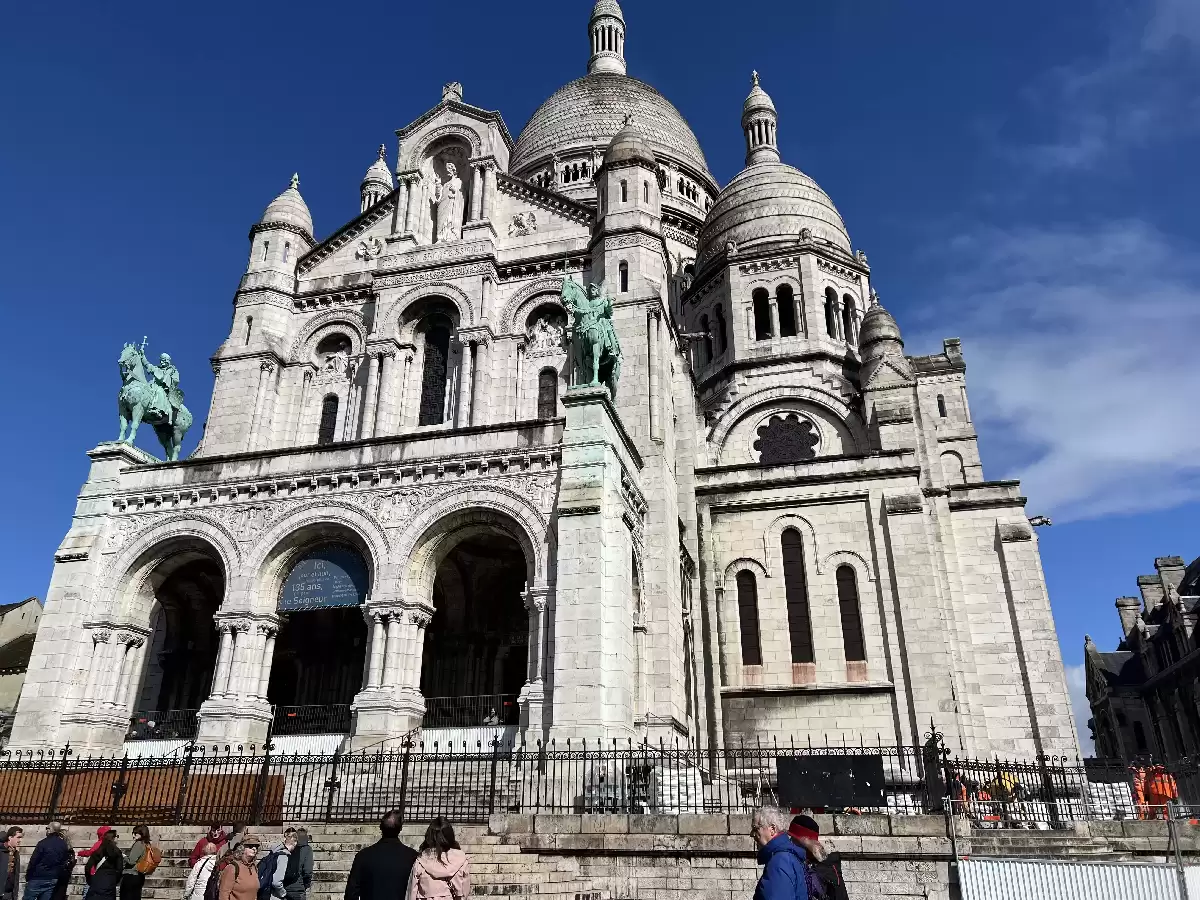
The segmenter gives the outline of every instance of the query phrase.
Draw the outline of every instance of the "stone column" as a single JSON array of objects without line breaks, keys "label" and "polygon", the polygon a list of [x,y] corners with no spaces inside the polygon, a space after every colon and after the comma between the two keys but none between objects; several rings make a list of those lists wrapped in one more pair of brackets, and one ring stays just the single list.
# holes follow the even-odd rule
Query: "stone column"
[{"label": "stone column", "polygon": [[413,375],[413,368],[415,352],[413,349],[405,349],[403,358],[398,400],[396,432],[401,432],[409,426],[409,416],[410,394],[409,385]]},{"label": "stone column", "polygon": [[117,639],[117,656],[111,681],[106,686],[105,705],[116,706],[127,690],[127,682],[129,678],[129,670],[133,661],[133,656],[131,649],[134,638],[127,634],[120,634]]},{"label": "stone column", "polygon": [[246,445],[248,450],[254,450],[262,445],[262,437],[259,432],[263,424],[264,413],[270,380],[275,368],[275,362],[268,360],[262,360],[260,364],[260,373],[257,386],[250,431],[247,437]]},{"label": "stone column", "polygon": [[649,358],[648,362],[649,372],[649,408],[650,436],[652,440],[660,440],[660,368],[659,327],[660,311],[656,308],[648,313],[647,324],[649,335]]},{"label": "stone column", "polygon": [[137,695],[146,661],[146,652],[142,649],[146,642],[144,637],[131,637],[128,643],[127,655],[130,659],[126,683],[118,698],[118,705],[122,706],[127,710],[134,710],[138,697]]},{"label": "stone column", "polygon": [[483,165],[484,181],[483,212],[482,218],[489,221],[492,217],[497,178],[496,173],[496,164],[492,160]]},{"label": "stone column", "polygon": [[304,438],[303,429],[305,414],[313,376],[313,370],[309,367],[305,367],[302,374],[302,383],[299,404],[295,414],[289,443],[293,446],[299,445]]},{"label": "stone column", "polygon": [[217,627],[220,637],[218,657],[215,672],[212,696],[217,697],[225,695],[229,685],[229,671],[233,647],[233,635],[231,627],[228,623],[219,623]]},{"label": "stone column", "polygon": [[525,607],[528,613],[529,644],[529,655],[527,679],[529,683],[542,683],[544,679],[545,622],[548,593],[548,588],[536,588],[527,590],[524,597]]},{"label": "stone column", "polygon": [[385,435],[394,432],[391,420],[392,416],[392,399],[395,388],[394,381],[394,369],[395,353],[392,349],[381,354],[381,370],[377,409],[374,428],[372,436]]},{"label": "stone column", "polygon": [[111,635],[109,631],[94,631],[91,636],[93,641],[91,656],[84,689],[83,699],[84,703],[96,703],[99,699],[98,682],[103,666]]},{"label": "stone column", "polygon": [[399,675],[399,668],[402,656],[401,613],[394,612],[389,615],[387,623],[383,686],[388,689],[397,687]]},{"label": "stone column", "polygon": [[468,217],[468,221],[475,222],[482,218],[481,214],[482,210],[483,166],[477,163],[472,165],[473,174],[472,179],[470,203],[470,209]]},{"label": "stone column", "polygon": [[413,194],[417,176],[411,175],[404,176],[404,181],[408,188],[406,196],[403,224],[403,234],[411,234],[413,231],[413,213],[414,205],[412,201]]},{"label": "stone column", "polygon": [[415,691],[419,691],[423,648],[424,632],[431,620],[430,615],[422,610],[413,610],[408,613],[410,626],[408,651],[405,655],[402,686]]},{"label": "stone column", "polygon": [[384,665],[385,643],[384,616],[383,612],[370,612],[371,634],[370,670],[369,668],[368,688],[375,689],[381,687]]},{"label": "stone column", "polygon": [[381,362],[378,354],[370,353],[368,357],[368,378],[366,388],[366,394],[363,405],[363,411],[359,433],[360,437],[369,438],[374,436],[376,424],[375,420],[379,382],[380,366]]},{"label": "stone column", "polygon": [[526,350],[523,338],[517,345],[515,352],[515,381],[512,393],[512,420],[517,421],[521,420],[522,410],[521,402],[522,396],[522,372]]},{"label": "stone column", "polygon": [[256,694],[260,698],[266,700],[268,693],[269,681],[273,663],[273,656],[278,630],[274,625],[260,625],[259,629],[264,637],[264,644],[258,671],[258,682]]},{"label": "stone column", "polygon": [[780,327],[780,319],[778,305],[778,299],[775,295],[769,298],[769,305],[771,320],[771,336],[776,339],[781,336]]},{"label": "stone column", "polygon": [[467,425],[485,424],[488,418],[487,411],[491,394],[490,387],[490,342],[485,339],[476,342],[476,357],[474,367],[474,379],[476,386],[472,391],[472,401]]},{"label": "stone column", "polygon": [[464,427],[470,424],[473,379],[472,362],[474,340],[462,340],[462,347],[459,384],[459,401],[455,419],[456,427]]}]

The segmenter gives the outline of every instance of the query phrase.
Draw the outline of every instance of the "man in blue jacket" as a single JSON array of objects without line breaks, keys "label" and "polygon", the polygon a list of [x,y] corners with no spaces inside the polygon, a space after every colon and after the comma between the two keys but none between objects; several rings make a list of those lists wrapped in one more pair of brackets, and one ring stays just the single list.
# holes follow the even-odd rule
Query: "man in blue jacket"
[{"label": "man in blue jacket", "polygon": [[791,818],[790,814],[777,808],[763,807],[754,811],[751,821],[751,834],[758,848],[758,862],[765,867],[755,889],[754,900],[809,900],[804,850],[793,842],[788,833]]},{"label": "man in blue jacket", "polygon": [[47,827],[47,836],[37,844],[26,868],[26,884],[24,900],[49,900],[60,878],[71,871],[75,863],[75,856],[65,838],[61,822],[51,822]]}]

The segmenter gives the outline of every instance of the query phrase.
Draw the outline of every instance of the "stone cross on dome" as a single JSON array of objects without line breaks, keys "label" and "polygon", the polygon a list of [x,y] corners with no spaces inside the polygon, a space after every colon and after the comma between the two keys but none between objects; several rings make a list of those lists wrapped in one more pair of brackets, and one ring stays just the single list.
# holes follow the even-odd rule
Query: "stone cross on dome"
[{"label": "stone cross on dome", "polygon": [[298,173],[294,173],[291,177],[289,187],[293,190],[298,190],[299,186],[299,178]]}]

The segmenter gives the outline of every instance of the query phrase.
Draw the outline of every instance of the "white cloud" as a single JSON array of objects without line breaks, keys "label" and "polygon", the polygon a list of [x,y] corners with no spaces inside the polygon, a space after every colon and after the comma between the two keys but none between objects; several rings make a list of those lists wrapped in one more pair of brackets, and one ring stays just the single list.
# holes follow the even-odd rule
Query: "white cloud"
[{"label": "white cloud", "polygon": [[1072,519],[1167,508],[1200,498],[1200,418],[1193,409],[1200,392],[1200,367],[1194,362],[1200,327],[1200,265],[1193,249],[1175,247],[1167,238],[1142,222],[1124,221],[1089,229],[982,229],[955,237],[938,255],[951,267],[942,296],[933,306],[938,332],[921,335],[909,347],[914,351],[953,331],[963,337],[973,418],[981,433],[987,477],[1020,477],[1032,511]]},{"label": "white cloud", "polygon": [[1085,757],[1095,756],[1095,749],[1087,723],[1092,716],[1085,692],[1086,684],[1084,664],[1066,666],[1066,679],[1073,713],[1079,737],[1081,749]]},{"label": "white cloud", "polygon": [[1195,76],[1200,69],[1200,5],[1193,0],[1156,0],[1115,18],[1109,23],[1110,35],[1106,52],[1099,57],[1075,62],[1055,68],[1027,87],[1026,95],[1033,107],[1053,120],[1049,139],[1021,146],[1014,154],[1042,170],[1089,169],[1107,161],[1115,152],[1143,146],[1196,128],[1200,102],[1194,91]]}]

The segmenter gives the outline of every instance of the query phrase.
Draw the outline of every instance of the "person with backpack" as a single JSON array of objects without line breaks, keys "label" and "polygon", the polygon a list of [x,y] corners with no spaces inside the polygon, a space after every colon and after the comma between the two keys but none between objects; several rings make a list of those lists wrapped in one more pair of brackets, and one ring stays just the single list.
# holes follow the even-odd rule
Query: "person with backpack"
[{"label": "person with backpack", "polygon": [[101,839],[100,847],[91,853],[84,870],[89,900],[116,900],[118,887],[121,880],[126,859],[118,847],[118,832],[110,828]]},{"label": "person with backpack", "polygon": [[259,889],[257,894],[258,900],[284,900],[286,893],[284,886],[285,878],[291,854],[296,842],[295,828],[287,828],[283,835],[283,841],[258,862]]},{"label": "person with backpack", "polygon": [[840,854],[830,853],[820,841],[819,824],[812,818],[806,815],[797,815],[792,819],[788,832],[790,839],[805,851],[809,896],[815,900],[848,900],[848,894],[842,874]]},{"label": "person with backpack", "polygon": [[46,837],[39,841],[30,858],[26,868],[26,885],[23,900],[50,900],[58,882],[65,872],[68,876],[75,865],[75,856],[66,839],[61,822],[53,821],[46,826]]},{"label": "person with backpack", "polygon": [[[231,855],[223,867],[219,866],[219,876],[216,880],[210,878],[209,887],[206,891],[205,900],[256,900],[259,889],[259,878],[255,860],[260,848],[260,839],[247,831],[241,839],[236,853]],[[217,897],[211,897],[213,880],[217,882]]]},{"label": "person with backpack", "polygon": [[469,900],[471,891],[467,856],[456,840],[451,823],[442,817],[436,817],[428,826],[417,860],[414,865],[407,900]]},{"label": "person with backpack", "polygon": [[287,900],[306,900],[307,891],[311,888],[314,866],[313,852],[309,840],[308,829],[300,828],[295,830],[295,845],[291,852],[284,877],[283,884]]},{"label": "person with backpack", "polygon": [[141,900],[142,890],[146,877],[156,869],[162,858],[161,850],[153,845],[148,826],[141,824],[134,827],[133,832],[135,839],[126,857],[125,872],[120,883],[120,900]]},{"label": "person with backpack", "polygon": [[808,882],[805,864],[806,857],[804,849],[794,843],[787,831],[789,823],[788,814],[781,809],[773,807],[760,807],[752,813],[750,833],[758,849],[757,862],[764,867],[755,889],[754,900],[809,900]]},{"label": "person with backpack", "polygon": [[219,824],[211,824],[205,836],[198,841],[189,857],[189,868],[192,868],[206,856],[208,845],[215,845],[218,853],[223,849],[229,837]]},{"label": "person with backpack", "polygon": [[217,844],[207,843],[199,860],[191,868],[185,886],[184,900],[201,900],[205,895],[208,884],[219,860]]}]

